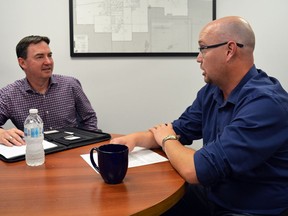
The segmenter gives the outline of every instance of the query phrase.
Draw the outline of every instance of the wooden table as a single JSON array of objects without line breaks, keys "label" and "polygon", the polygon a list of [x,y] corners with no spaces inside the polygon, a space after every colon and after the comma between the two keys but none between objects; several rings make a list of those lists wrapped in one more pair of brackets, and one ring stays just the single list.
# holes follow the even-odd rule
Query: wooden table
[{"label": "wooden table", "polygon": [[100,145],[108,143],[108,141],[77,148],[65,151],[47,155],[45,164],[38,167],[28,167],[24,161],[9,163],[0,162],[0,215],[4,216],[15,215],[39,215],[43,216],[48,215],[70,215],[95,215],[99,216],[104,215],[158,215],[164,212],[172,206],[183,196],[185,188],[185,182],[173,168],[169,162],[165,162],[133,168],[129,168],[123,183],[115,185],[109,185],[103,182],[102,178],[84,161],[80,155],[89,153],[91,148]]}]

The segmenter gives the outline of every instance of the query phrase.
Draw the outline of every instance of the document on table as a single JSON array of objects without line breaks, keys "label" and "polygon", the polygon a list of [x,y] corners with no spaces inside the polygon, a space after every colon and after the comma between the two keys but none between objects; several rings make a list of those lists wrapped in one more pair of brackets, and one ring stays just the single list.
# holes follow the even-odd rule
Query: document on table
[{"label": "document on table", "polygon": [[[15,146],[9,147],[2,144],[0,144],[0,154],[4,156],[4,157],[8,159],[18,156],[25,155],[26,151],[26,145],[19,146]],[[45,140],[44,139],[43,144],[44,149],[48,149],[52,148],[57,147],[57,145],[52,143]]]},{"label": "document on table", "polygon": [[[128,160],[129,160],[128,164],[128,168],[152,164],[161,162],[168,161],[168,159],[158,154],[151,150],[145,148],[139,147],[135,147],[132,152],[129,153]],[[96,171],[91,163],[89,154],[84,154],[80,156]],[[98,159],[97,158],[97,152],[96,152],[93,154],[95,162],[97,163]]]}]

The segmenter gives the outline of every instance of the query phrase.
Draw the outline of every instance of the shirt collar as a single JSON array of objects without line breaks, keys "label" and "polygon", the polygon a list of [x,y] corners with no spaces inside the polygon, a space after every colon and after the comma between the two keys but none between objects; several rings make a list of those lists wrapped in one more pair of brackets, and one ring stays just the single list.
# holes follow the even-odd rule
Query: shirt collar
[{"label": "shirt collar", "polygon": [[[25,78],[24,81],[24,88],[26,92],[32,92],[37,93],[31,86],[29,83],[27,78]],[[48,89],[48,90],[53,86],[58,84],[57,80],[54,76],[53,74],[50,79],[50,83]]]},{"label": "shirt collar", "polygon": [[222,91],[218,88],[217,87],[214,93],[214,98],[220,105],[221,103],[223,107],[224,106],[228,103],[230,103],[235,104],[237,100],[238,96],[239,93],[244,85],[253,77],[258,73],[256,68],[254,64],[250,69],[235,88],[233,90],[226,101],[224,103],[223,99],[223,95]]}]

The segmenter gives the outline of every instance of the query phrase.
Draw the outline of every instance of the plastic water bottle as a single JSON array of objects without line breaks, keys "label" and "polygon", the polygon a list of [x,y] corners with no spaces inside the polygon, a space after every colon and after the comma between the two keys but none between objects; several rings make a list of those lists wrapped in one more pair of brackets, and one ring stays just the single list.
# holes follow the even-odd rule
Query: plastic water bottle
[{"label": "plastic water bottle", "polygon": [[26,153],[25,158],[27,165],[32,166],[37,166],[42,165],[45,161],[45,154],[43,146],[43,141],[44,137],[43,132],[43,122],[39,115],[38,114],[38,109],[30,109],[29,111],[29,115],[26,119],[24,123],[24,131],[25,137],[24,137],[26,144]]}]

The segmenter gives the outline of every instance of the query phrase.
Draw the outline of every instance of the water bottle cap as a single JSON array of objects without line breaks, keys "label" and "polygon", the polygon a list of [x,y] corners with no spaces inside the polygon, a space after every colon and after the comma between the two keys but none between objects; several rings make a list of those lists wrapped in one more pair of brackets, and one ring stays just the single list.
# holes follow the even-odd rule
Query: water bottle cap
[{"label": "water bottle cap", "polygon": [[38,109],[30,109],[29,112],[31,114],[37,114],[38,113]]}]

